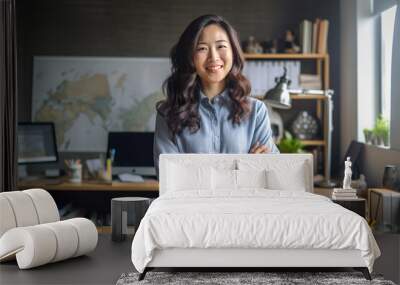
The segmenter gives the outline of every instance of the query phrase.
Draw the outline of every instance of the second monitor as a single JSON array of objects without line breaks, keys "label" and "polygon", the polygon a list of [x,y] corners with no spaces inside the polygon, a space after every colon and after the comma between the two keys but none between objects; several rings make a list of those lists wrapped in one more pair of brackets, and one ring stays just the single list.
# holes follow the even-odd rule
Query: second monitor
[{"label": "second monitor", "polygon": [[154,132],[110,132],[108,136],[108,141],[107,154],[110,154],[111,150],[115,149],[115,155],[113,165],[113,175],[116,175],[124,173],[130,173],[147,176],[154,176],[156,175],[153,158],[153,150]]}]

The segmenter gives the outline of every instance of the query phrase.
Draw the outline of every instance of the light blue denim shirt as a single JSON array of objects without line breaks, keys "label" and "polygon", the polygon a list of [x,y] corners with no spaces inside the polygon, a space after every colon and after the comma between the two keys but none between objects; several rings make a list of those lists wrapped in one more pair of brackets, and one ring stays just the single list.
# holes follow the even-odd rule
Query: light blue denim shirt
[{"label": "light blue denim shirt", "polygon": [[232,120],[228,119],[230,112],[229,106],[230,98],[226,90],[211,100],[200,91],[200,101],[199,108],[200,126],[199,130],[192,134],[186,127],[176,138],[176,143],[171,140],[171,133],[163,116],[157,113],[153,150],[154,160],[157,175],[158,177],[159,155],[163,153],[231,153],[236,154],[245,153],[249,153],[251,147],[255,145],[257,141],[261,144],[267,146],[272,153],[280,153],[273,141],[271,127],[267,109],[263,102],[254,98],[249,97],[251,107],[250,116],[239,124],[232,125]]}]

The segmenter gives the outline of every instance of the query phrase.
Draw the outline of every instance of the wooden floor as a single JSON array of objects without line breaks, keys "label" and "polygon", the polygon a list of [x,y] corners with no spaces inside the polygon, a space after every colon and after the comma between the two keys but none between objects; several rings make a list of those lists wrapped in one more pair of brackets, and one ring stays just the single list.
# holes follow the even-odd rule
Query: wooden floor
[{"label": "wooden floor", "polygon": [[[110,234],[100,234],[97,249],[87,256],[83,256],[76,258],[27,270],[19,270],[16,261],[0,264],[0,285],[19,284],[107,284],[115,284],[122,273],[135,271],[130,258],[131,248],[131,239],[120,243],[112,242]],[[393,281],[399,284],[400,278],[399,268],[400,238],[399,234],[380,234],[375,236],[383,255],[377,259],[374,268],[374,273],[383,274],[385,278]],[[325,269],[321,271],[346,271],[350,269],[333,268],[333,269]],[[310,268],[303,271],[320,271],[314,268]],[[293,271],[293,268],[288,270],[282,271]],[[278,271],[275,267],[272,271]]]},{"label": "wooden floor", "polygon": [[120,243],[112,242],[110,234],[100,234],[98,244],[96,250],[86,256],[83,256],[27,270],[19,270],[15,261],[0,264],[0,285],[17,284],[115,284],[122,273],[135,271],[130,258],[131,246],[131,239]]}]

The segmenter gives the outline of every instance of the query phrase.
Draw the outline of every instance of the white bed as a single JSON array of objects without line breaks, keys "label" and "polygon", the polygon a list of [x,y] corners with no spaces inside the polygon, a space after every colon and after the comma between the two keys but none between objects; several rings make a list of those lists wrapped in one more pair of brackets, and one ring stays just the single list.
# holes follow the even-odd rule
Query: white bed
[{"label": "white bed", "polygon": [[145,272],[154,267],[352,267],[362,270],[366,278],[370,277],[374,261],[381,253],[365,220],[356,214],[334,203],[325,197],[313,194],[312,170],[312,156],[308,154],[295,155],[281,154],[240,155],[222,154],[162,154],[160,158],[160,197],[153,202],[141,223],[134,238],[132,246],[132,261],[137,270],[142,273],[140,279],[144,278]]}]

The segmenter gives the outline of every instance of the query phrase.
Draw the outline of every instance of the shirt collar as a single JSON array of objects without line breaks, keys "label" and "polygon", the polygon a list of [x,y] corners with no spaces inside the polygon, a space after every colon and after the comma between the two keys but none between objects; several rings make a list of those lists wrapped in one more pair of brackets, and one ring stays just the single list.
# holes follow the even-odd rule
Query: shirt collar
[{"label": "shirt collar", "polygon": [[215,101],[215,103],[219,103],[223,101],[224,99],[228,98],[228,92],[226,88],[224,91],[214,97],[210,100],[209,99],[203,92],[204,91],[200,90],[200,101],[204,103],[208,103],[213,104]]}]

